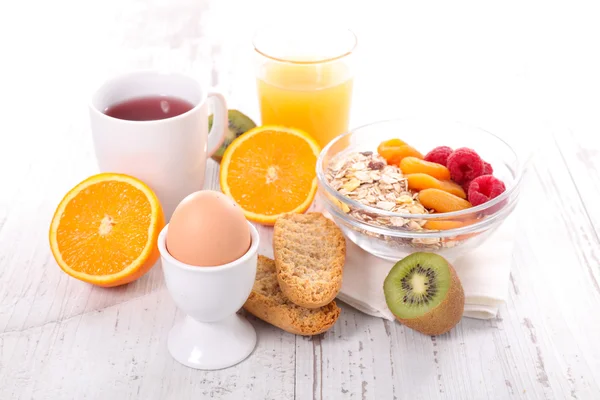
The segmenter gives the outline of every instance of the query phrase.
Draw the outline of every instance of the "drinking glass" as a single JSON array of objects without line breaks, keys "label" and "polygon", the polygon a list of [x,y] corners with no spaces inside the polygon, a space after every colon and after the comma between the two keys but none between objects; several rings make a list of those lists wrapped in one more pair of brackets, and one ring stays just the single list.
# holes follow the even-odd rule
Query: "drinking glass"
[{"label": "drinking glass", "polygon": [[303,26],[302,28],[290,24],[283,26],[272,26],[263,28],[256,33],[253,42],[256,56],[258,92],[262,125],[281,125],[287,127],[298,128],[308,133],[323,147],[332,139],[348,130],[353,84],[352,58],[357,42],[355,34],[349,29],[332,25]]}]

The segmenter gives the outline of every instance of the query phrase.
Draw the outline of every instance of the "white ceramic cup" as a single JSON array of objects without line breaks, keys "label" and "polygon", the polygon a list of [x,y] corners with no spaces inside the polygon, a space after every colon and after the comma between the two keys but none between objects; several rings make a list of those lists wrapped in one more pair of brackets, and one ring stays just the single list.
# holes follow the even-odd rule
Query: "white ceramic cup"
[{"label": "white ceramic cup", "polygon": [[225,368],[235,365],[248,357],[256,346],[256,333],[252,325],[242,316],[237,313],[249,297],[256,277],[259,240],[258,230],[249,222],[252,242],[249,250],[237,260],[220,266],[204,267],[193,266],[180,262],[170,255],[166,247],[167,224],[159,234],[158,243],[166,286],[177,307],[187,314],[185,318],[174,325],[169,334],[167,347],[172,357],[182,364],[196,369],[213,370]]},{"label": "white ceramic cup", "polygon": [[[154,71],[137,71],[115,77],[102,84],[93,94],[89,106],[92,134],[96,158],[101,172],[116,172],[131,175],[145,182],[156,194],[164,210],[166,221],[169,221],[174,210],[181,200],[191,193],[203,189],[206,163],[208,158],[216,151],[223,142],[228,123],[226,100],[218,92],[210,92],[192,77],[178,73],[165,73]],[[147,121],[134,121],[115,118],[104,113],[107,108],[117,103],[134,98],[159,95],[172,96],[188,101],[194,106],[190,111],[171,118]],[[208,129],[208,97],[215,101],[214,121],[210,133]]]}]

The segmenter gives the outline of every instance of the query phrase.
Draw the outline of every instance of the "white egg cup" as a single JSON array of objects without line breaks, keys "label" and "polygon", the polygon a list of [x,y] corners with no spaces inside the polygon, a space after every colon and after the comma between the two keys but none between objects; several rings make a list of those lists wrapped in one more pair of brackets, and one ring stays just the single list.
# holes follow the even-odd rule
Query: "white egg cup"
[{"label": "white egg cup", "polygon": [[237,313],[250,295],[255,280],[257,264],[257,252],[259,244],[259,234],[254,226],[249,223],[252,243],[248,251],[239,259],[224,265],[211,267],[199,267],[182,263],[170,255],[166,247],[166,237],[168,230],[168,225],[164,227],[159,236],[158,243],[166,285],[177,307],[187,314],[185,318],[173,326],[168,337],[168,349],[172,357],[180,363],[192,368],[206,370],[215,370],[230,367],[244,360],[252,353],[257,341],[255,329],[246,319]]}]

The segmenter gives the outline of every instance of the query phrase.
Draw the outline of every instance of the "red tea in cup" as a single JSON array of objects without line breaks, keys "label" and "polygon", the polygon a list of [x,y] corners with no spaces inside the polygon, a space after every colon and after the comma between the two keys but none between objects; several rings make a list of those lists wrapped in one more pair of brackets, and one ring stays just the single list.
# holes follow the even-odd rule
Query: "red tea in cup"
[{"label": "red tea in cup", "polygon": [[148,96],[144,97],[133,98],[111,105],[104,110],[104,114],[118,119],[134,121],[148,121],[165,119],[174,117],[190,111],[194,106],[190,102],[176,97],[166,96]]},{"label": "red tea in cup", "polygon": [[[167,223],[178,204],[189,194],[203,189],[207,161],[223,143],[228,127],[227,105],[224,96],[203,86],[202,82],[183,73],[151,71],[146,70],[121,74],[104,81],[93,93],[89,102],[90,125],[95,155],[100,172],[120,173],[136,177],[148,185],[156,194],[161,204]],[[209,127],[209,102],[213,103],[213,124]]]}]

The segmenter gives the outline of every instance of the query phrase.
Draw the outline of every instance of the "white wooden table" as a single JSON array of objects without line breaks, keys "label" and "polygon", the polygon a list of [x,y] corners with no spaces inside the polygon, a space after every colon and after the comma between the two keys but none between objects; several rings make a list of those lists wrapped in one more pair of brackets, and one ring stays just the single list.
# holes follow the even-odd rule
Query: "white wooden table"
[{"label": "white wooden table", "polygon": [[[29,1],[5,0],[0,5],[0,399],[174,399],[207,398],[232,399],[600,399],[600,213],[599,76],[597,15],[591,6],[519,2],[486,3],[374,2],[308,2],[175,0]],[[507,301],[496,320],[463,319],[449,334],[430,339],[398,324],[368,317],[345,305],[339,321],[328,333],[312,338],[295,337],[252,318],[260,343],[249,359],[233,368],[210,373],[189,369],[172,360],[166,349],[167,332],[181,315],[167,293],[160,268],[124,288],[104,289],[83,284],[60,272],[50,253],[47,241],[48,222],[61,196],[77,182],[96,172],[85,106],[90,90],[109,74],[133,68],[170,68],[210,74],[213,84],[225,92],[231,105],[258,119],[249,40],[255,27],[272,18],[302,18],[301,11],[346,21],[360,36],[352,125],[398,116],[424,114],[467,121],[504,135],[534,157],[525,180]],[[206,186],[216,185],[217,168],[211,163]]]}]

